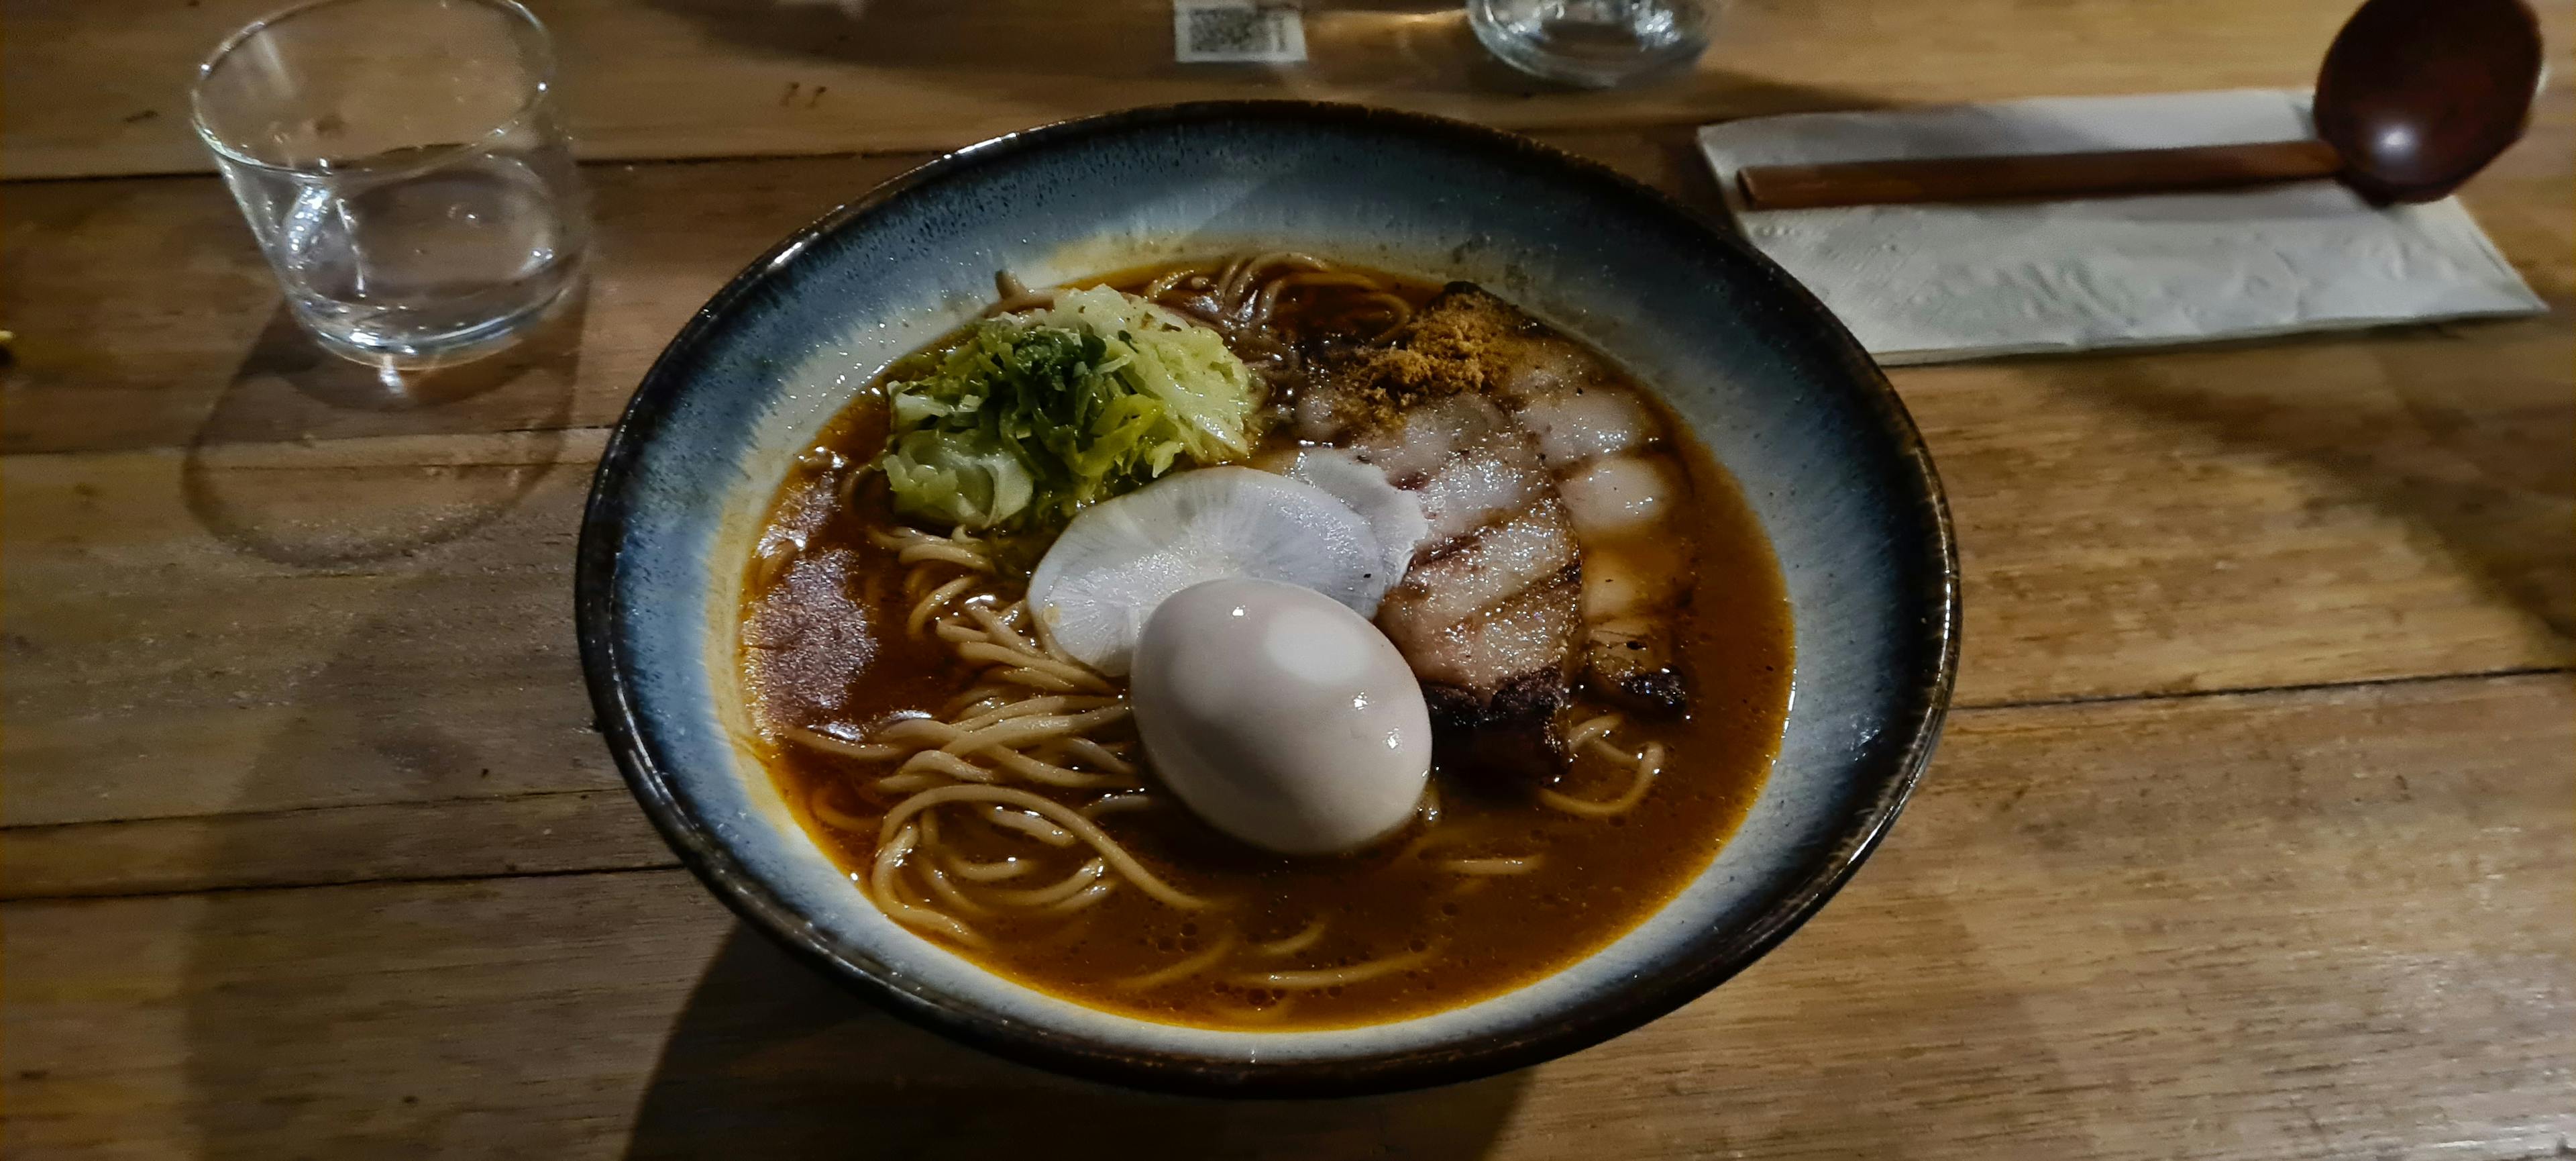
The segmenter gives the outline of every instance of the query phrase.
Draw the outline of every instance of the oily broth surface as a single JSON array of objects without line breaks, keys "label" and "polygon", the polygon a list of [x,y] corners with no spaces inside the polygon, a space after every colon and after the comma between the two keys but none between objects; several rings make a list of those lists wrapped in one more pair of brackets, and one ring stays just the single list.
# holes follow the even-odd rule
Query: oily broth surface
[{"label": "oily broth surface", "polygon": [[[989,950],[954,949],[992,971],[1052,994],[1124,1015],[1199,1026],[1313,1029],[1381,1023],[1448,1009],[1523,985],[1581,958],[1634,927],[1702,871],[1751,805],[1777,749],[1789,697],[1792,637],[1784,589],[1768,544],[1730,477],[1667,412],[1664,427],[1689,472],[1700,568],[1691,603],[1679,626],[1679,655],[1693,687],[1690,713],[1664,721],[1630,714],[1622,745],[1661,740],[1673,757],[1638,808],[1611,820],[1564,815],[1494,772],[1435,765],[1443,856],[1545,856],[1538,870],[1516,876],[1464,877],[1406,850],[1419,825],[1360,855],[1296,860],[1258,852],[1212,831],[1172,804],[1104,817],[1100,825],[1175,888],[1223,902],[1197,913],[1173,909],[1132,890],[1114,892],[1074,919],[976,918]],[[754,717],[766,726],[866,726],[902,712],[935,711],[975,683],[977,674],[936,637],[905,632],[904,566],[865,534],[896,522],[882,489],[861,489],[845,506],[818,456],[791,469],[768,518],[773,528],[802,534],[805,547],[764,583],[755,563],[745,590],[742,667]],[[882,768],[772,741],[762,746],[767,767],[815,840],[856,877],[876,860],[876,830],[825,826],[811,807],[819,793],[833,810],[874,824],[899,797],[862,790]],[[886,436],[882,385],[872,384],[831,423],[817,443],[856,464],[873,459]],[[1409,970],[1332,988],[1285,993],[1262,986],[1260,972],[1328,969],[1410,955],[1423,961]],[[979,862],[1028,853],[1027,842],[979,825],[945,830],[947,848]],[[1231,939],[1239,949],[1226,970],[1146,989],[1128,983]],[[1557,782],[1557,790],[1599,800],[1623,790],[1627,772],[1586,762]],[[1296,935],[1327,919],[1323,937],[1293,954],[1264,959],[1246,946]],[[1323,331],[1351,325],[1329,300],[1289,323]],[[1098,280],[1131,289],[1159,272],[1147,269]],[[1418,304],[1439,288],[1406,282],[1401,293]],[[1100,795],[1040,789],[1074,807]]]}]

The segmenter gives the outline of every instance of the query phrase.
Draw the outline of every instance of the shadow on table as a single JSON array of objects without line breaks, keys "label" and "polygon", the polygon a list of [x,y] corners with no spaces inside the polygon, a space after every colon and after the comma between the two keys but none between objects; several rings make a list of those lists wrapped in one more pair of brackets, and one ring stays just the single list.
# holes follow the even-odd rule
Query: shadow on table
[{"label": "shadow on table", "polygon": [[1483,1156],[1501,1130],[1526,1083],[1526,1072],[1394,1096],[1296,1102],[1221,1100],[1158,1096],[1071,1080],[994,1058],[897,1021],[794,961],[761,936],[737,925],[715,957],[675,1023],[637,1113],[627,1158],[636,1161],[742,1155],[785,1161],[832,1157],[1111,1159],[1125,1161],[1160,1151],[1186,1156],[1296,1159],[1379,1156],[1462,1161]]},{"label": "shadow on table", "polygon": [[[320,348],[281,305],[248,350],[187,450],[180,477],[185,504],[202,526],[231,547],[279,564],[308,567],[352,565],[398,556],[463,536],[517,506],[555,464],[570,421],[588,299],[579,294],[554,310],[516,345],[482,359],[427,371],[395,372],[354,363]],[[399,437],[474,436],[472,443],[438,448],[401,446]],[[350,502],[364,492],[370,503]]]},{"label": "shadow on table", "polygon": [[[2568,353],[2562,304],[2548,318],[2386,330],[2369,336],[2329,335],[2170,354],[2151,359],[2082,356],[2066,358],[2056,376],[2072,390],[2206,432],[2241,449],[2294,457],[2350,481],[2370,503],[2428,533],[2478,581],[2562,639],[2576,636],[2576,544],[2567,533],[2576,516],[2576,401],[2565,389]],[[2463,380],[2457,371],[2465,343],[2507,355],[2481,364],[2495,369],[2477,380]],[[2210,360],[2228,360],[2227,375],[2201,374]]]}]

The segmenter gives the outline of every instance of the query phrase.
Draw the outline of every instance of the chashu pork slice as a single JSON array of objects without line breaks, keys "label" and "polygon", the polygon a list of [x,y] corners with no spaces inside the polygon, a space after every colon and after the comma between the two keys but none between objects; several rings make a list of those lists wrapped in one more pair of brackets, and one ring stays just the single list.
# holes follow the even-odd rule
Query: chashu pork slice
[{"label": "chashu pork slice", "polygon": [[1676,625],[1696,580],[1697,562],[1693,533],[1681,514],[1691,500],[1687,472],[1671,451],[1660,417],[1618,373],[1593,352],[1552,332],[1513,305],[1470,283],[1452,283],[1420,311],[1393,340],[1411,362],[1388,361],[1393,369],[1469,385],[1536,437],[1535,447],[1563,502],[1583,560],[1582,639],[1578,669],[1593,692],[1638,711],[1670,713],[1686,709],[1689,689],[1677,656]]},{"label": "chashu pork slice", "polygon": [[1572,526],[1531,434],[1479,394],[1432,397],[1361,427],[1351,449],[1419,499],[1431,529],[1401,581],[1382,604],[1377,620],[1421,680],[1444,757],[1543,776],[1563,760],[1563,744],[1555,726],[1583,634],[1581,564]]}]

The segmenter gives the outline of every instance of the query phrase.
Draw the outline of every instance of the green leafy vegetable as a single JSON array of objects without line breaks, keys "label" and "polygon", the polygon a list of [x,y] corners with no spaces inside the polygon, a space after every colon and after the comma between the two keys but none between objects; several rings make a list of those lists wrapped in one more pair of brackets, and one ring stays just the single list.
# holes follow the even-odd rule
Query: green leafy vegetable
[{"label": "green leafy vegetable", "polygon": [[1251,374],[1218,335],[1138,298],[1105,287],[1060,294],[1053,308],[979,321],[923,375],[890,384],[891,433],[881,461],[900,512],[975,530],[1030,531],[1057,528],[1083,506],[1141,486],[1184,461],[1210,465],[1249,455],[1258,390]]}]

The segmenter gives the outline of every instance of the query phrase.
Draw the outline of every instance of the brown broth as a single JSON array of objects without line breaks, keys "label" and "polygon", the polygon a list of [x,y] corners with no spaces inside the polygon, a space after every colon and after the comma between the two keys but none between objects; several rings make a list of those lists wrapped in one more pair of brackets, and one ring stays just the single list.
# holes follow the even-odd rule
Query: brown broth
[{"label": "brown broth", "polygon": [[[1407,849],[1420,825],[1360,855],[1300,861],[1255,851],[1213,832],[1170,802],[1101,822],[1149,868],[1182,890],[1226,900],[1224,908],[1184,913],[1131,890],[1115,892],[1074,920],[974,920],[993,948],[957,951],[994,972],[1082,1004],[1147,1019],[1203,1026],[1302,1029],[1356,1026],[1428,1014],[1509,990],[1561,969],[1633,928],[1702,871],[1751,805],[1776,750],[1788,704],[1792,660],[1788,607],[1772,551],[1730,477],[1666,412],[1666,432],[1692,477],[1699,569],[1679,651],[1694,692],[1687,716],[1658,722],[1631,715],[1621,744],[1664,741],[1673,759],[1638,809],[1607,821],[1577,817],[1539,805],[1529,788],[1440,763],[1433,775],[1444,809],[1436,857],[1545,855],[1539,870],[1515,876],[1465,877]],[[941,641],[904,632],[903,566],[864,535],[895,520],[881,490],[862,489],[847,508],[835,494],[836,468],[813,456],[792,470],[772,510],[764,543],[801,535],[804,545],[785,565],[752,562],[744,620],[744,673],[756,719],[769,726],[867,725],[903,711],[937,711],[976,679]],[[819,792],[832,809],[874,823],[897,798],[864,787],[884,770],[791,745],[769,744],[767,765],[815,839],[857,878],[875,861],[875,827],[856,833],[821,824],[809,805]],[[850,403],[818,441],[853,465],[873,460],[886,434],[881,382]],[[1281,992],[1257,978],[1260,972],[1329,969],[1410,954],[1424,961],[1409,970],[1335,988]],[[1033,844],[976,823],[943,831],[949,849],[982,861],[1029,853]],[[1230,941],[1236,943],[1223,970],[1151,989],[1120,985]],[[1590,799],[1616,796],[1629,774],[1585,761],[1559,778],[1557,789]],[[1300,321],[1319,331],[1349,325],[1329,294],[1312,294]],[[1264,956],[1248,945],[1285,939],[1327,919],[1324,937],[1293,955]],[[1079,846],[1010,886],[1050,883],[1088,856]],[[1137,270],[1100,280],[1132,290],[1157,272]],[[1402,295],[1419,304],[1438,287],[1400,282]],[[1073,806],[1099,795],[1048,790],[1048,796]]]}]

